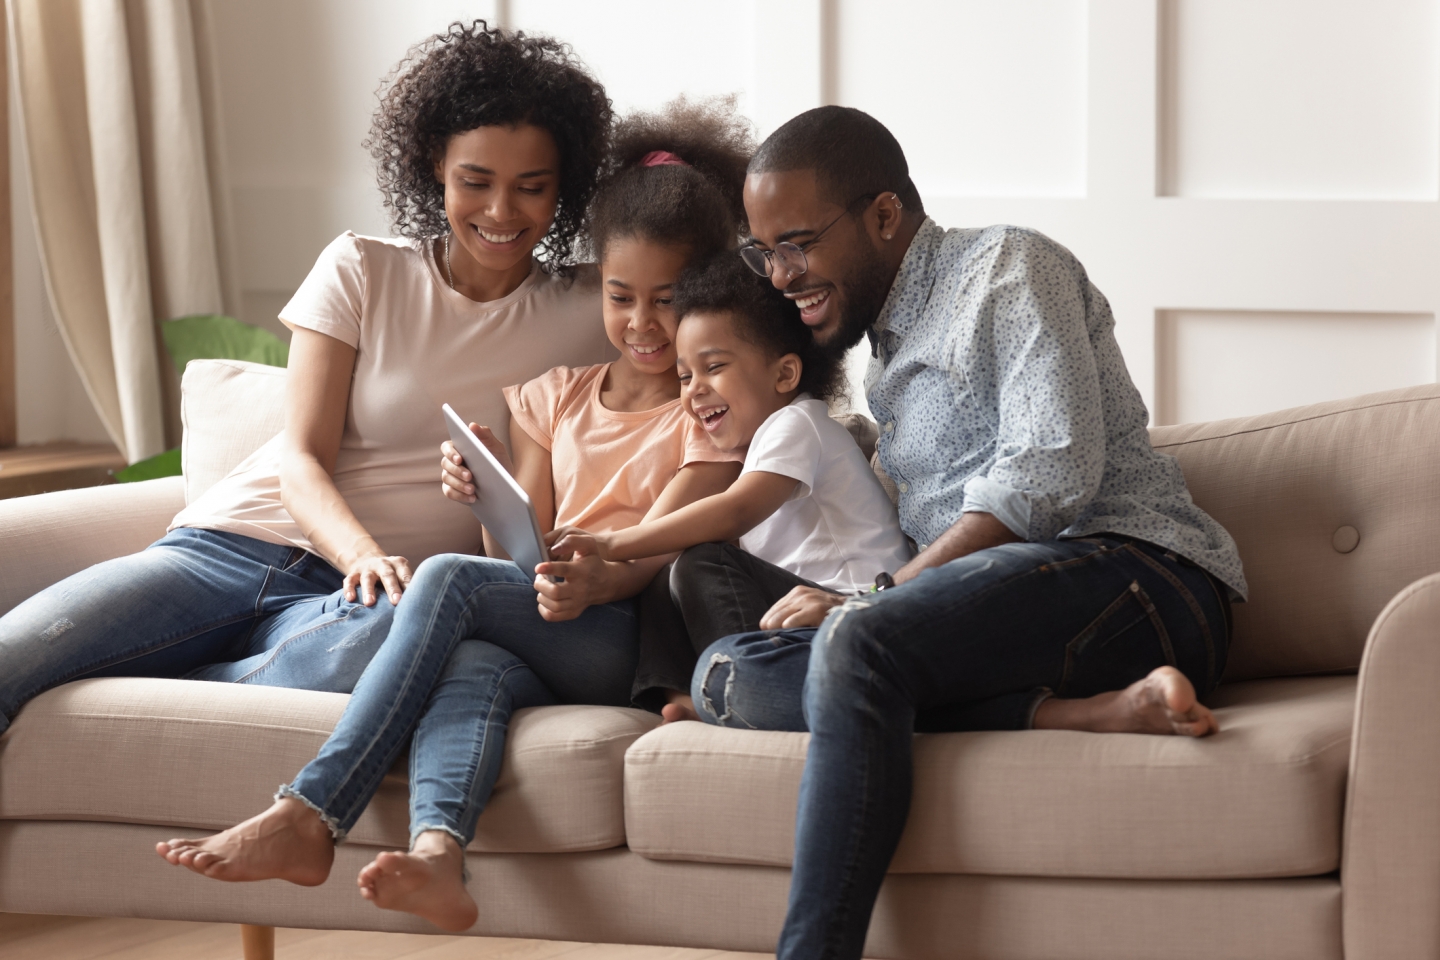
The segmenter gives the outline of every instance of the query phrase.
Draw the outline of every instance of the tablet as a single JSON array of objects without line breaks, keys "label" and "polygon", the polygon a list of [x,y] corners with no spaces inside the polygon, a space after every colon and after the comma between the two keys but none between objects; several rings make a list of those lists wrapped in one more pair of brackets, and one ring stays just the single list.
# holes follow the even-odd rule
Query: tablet
[{"label": "tablet", "polygon": [[450,438],[459,451],[472,475],[478,501],[469,505],[474,514],[524,572],[532,574],[539,563],[549,561],[549,556],[532,503],[526,492],[470,430],[467,425],[447,403],[442,408]]}]

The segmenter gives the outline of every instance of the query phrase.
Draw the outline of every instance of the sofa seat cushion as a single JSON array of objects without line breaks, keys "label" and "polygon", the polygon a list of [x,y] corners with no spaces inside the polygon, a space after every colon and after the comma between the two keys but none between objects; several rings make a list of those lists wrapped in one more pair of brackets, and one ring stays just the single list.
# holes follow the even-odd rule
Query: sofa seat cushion
[{"label": "sofa seat cushion", "polygon": [[[1245,682],[1223,687],[1212,698],[1222,731],[1203,740],[1175,737],[1047,731],[932,734],[915,736],[915,798],[891,872],[1151,879],[1261,878],[1318,875],[1337,869],[1355,687],[1354,676]],[[789,866],[794,838],[794,812],[809,734],[734,730],[693,722],[666,725],[640,738],[626,754],[626,833],[631,849],[649,858]]]},{"label": "sofa seat cushion", "polygon": [[[287,782],[317,753],[344,709],[348,696],[268,687],[174,680],[124,678],[78,681],[47,692],[26,704],[0,742],[0,818],[103,821],[166,825],[202,831],[224,828],[265,809],[279,784]],[[561,852],[605,849],[625,844],[622,776],[624,751],[659,720],[644,711],[604,707],[558,706],[516,711],[507,740],[504,766],[488,808],[481,817],[472,849],[485,852]],[[349,835],[349,842],[403,848],[408,844],[408,793],[401,761]]]}]

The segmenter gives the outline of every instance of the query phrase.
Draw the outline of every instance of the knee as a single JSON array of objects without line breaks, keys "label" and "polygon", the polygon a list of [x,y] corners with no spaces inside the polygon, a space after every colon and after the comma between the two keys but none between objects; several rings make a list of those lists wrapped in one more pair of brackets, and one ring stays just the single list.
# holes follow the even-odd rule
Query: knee
[{"label": "knee", "polygon": [[678,598],[698,588],[702,589],[706,579],[705,572],[725,562],[727,545],[716,543],[703,543],[688,548],[672,563],[670,581],[672,595]]},{"label": "knee", "polygon": [[736,661],[742,656],[739,642],[743,637],[724,637],[706,649],[698,659],[692,679],[691,695],[697,712],[706,722],[723,726],[749,726],[738,720],[734,709]]},{"label": "knee", "polygon": [[416,590],[427,584],[442,584],[449,579],[468,562],[472,562],[478,558],[461,554],[438,554],[426,558],[415,570],[408,590]]},{"label": "knee", "polygon": [[829,615],[817,632],[813,644],[806,687],[821,689],[838,683],[863,682],[872,674],[885,672],[888,659],[882,655],[882,642],[876,630],[880,615],[870,598],[859,597],[848,600]]}]

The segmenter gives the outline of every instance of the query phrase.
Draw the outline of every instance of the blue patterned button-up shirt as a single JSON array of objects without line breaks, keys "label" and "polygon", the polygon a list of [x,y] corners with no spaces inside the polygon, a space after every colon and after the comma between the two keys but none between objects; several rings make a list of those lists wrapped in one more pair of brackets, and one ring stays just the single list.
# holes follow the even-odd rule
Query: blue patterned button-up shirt
[{"label": "blue patterned button-up shirt", "polygon": [[898,486],[900,526],[920,545],[931,543],[968,512],[988,512],[1028,541],[1111,533],[1130,536],[1170,549],[1207,570],[1243,598],[1248,590],[1235,544],[1223,527],[1193,503],[1176,459],[1152,450],[1147,430],[1148,412],[1128,373],[1113,333],[1114,320],[1108,303],[1071,252],[1035,231],[1007,226],[945,231],[928,218],[913,240],[871,333],[874,354],[866,378],[867,400],[880,426],[878,452],[881,465]]}]

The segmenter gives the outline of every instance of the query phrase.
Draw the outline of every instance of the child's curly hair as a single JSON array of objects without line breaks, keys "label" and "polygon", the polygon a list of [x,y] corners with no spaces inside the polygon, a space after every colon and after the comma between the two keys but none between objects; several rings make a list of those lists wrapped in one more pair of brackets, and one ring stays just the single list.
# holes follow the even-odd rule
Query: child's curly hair
[{"label": "child's curly hair", "polygon": [[[751,123],[736,114],[734,97],[693,101],[681,96],[656,113],[637,112],[616,123],[610,154],[590,209],[587,230],[593,256],[602,260],[608,243],[637,236],[660,244],[688,244],[693,260],[736,246],[746,223],[742,195],[746,168],[756,147]],[[643,166],[643,158],[655,151],[670,152],[685,163]]]},{"label": "child's curly hair", "polygon": [[433,170],[452,136],[483,126],[530,124],[549,131],[559,149],[560,159],[557,212],[551,229],[540,242],[540,258],[554,265],[570,264],[606,151],[613,115],[604,87],[590,75],[568,46],[551,38],[489,28],[485,21],[459,22],[413,47],[382,84],[379,105],[364,145],[377,163],[379,186],[396,233],[416,240],[442,235],[450,230],[444,207],[444,187]]},{"label": "child's curly hair", "polygon": [[792,353],[801,357],[802,369],[798,390],[821,400],[831,400],[843,394],[843,357],[816,345],[810,330],[800,318],[799,309],[766,279],[755,275],[734,251],[724,251],[683,271],[675,284],[672,295],[676,316],[683,325],[687,316],[700,312],[726,315],[735,334],[741,339],[758,347],[773,359]]}]

